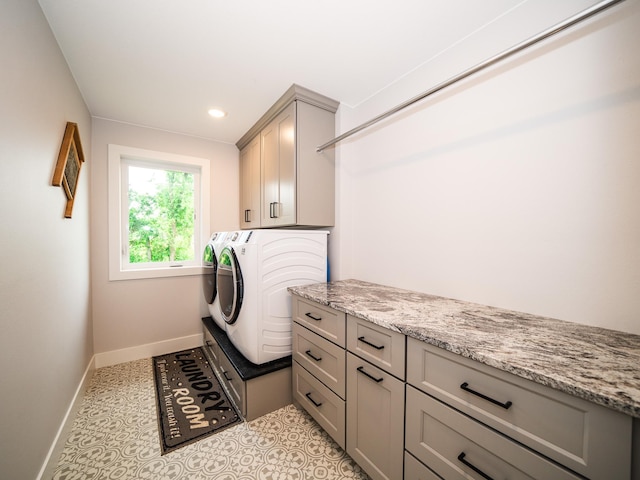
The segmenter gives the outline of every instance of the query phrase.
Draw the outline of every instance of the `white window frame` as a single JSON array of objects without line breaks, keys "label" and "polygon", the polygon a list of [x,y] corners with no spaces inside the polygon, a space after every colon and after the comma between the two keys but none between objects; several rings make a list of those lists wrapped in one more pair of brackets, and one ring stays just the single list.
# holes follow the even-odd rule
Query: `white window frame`
[{"label": "white window frame", "polygon": [[[181,276],[202,274],[201,254],[208,240],[210,209],[210,162],[206,159],[118,145],[108,144],[108,194],[109,264],[109,281]],[[133,266],[125,258],[125,242],[128,242],[128,203],[124,195],[128,195],[128,182],[126,178],[126,165],[139,164],[153,165],[158,168],[168,168],[174,166],[181,170],[196,174],[193,178],[199,178],[194,187],[197,191],[199,183],[199,202],[195,205],[196,215],[196,225],[194,229],[194,238],[195,258],[191,265],[179,261],[172,265],[165,263],[160,265],[144,264]]]}]

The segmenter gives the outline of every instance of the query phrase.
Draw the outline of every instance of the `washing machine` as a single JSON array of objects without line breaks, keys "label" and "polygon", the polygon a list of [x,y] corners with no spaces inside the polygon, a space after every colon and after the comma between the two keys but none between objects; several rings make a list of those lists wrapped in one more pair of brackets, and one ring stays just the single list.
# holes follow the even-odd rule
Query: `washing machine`
[{"label": "washing machine", "polygon": [[258,365],[290,355],[292,348],[291,294],[286,289],[291,286],[327,281],[327,231],[265,229],[236,232],[223,248],[218,259],[217,282],[221,314],[228,337],[235,347],[251,362]]},{"label": "washing machine", "polygon": [[203,266],[202,287],[205,300],[207,303],[210,314],[214,320],[221,328],[225,329],[225,323],[220,312],[217,284],[218,257],[223,247],[227,237],[227,232],[214,232],[211,236],[203,251]]}]

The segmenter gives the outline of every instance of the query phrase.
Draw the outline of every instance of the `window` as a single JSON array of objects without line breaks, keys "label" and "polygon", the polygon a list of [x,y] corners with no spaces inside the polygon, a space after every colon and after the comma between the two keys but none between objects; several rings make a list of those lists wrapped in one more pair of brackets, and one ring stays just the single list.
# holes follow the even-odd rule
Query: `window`
[{"label": "window", "polygon": [[109,279],[116,280],[202,274],[200,257],[207,240],[209,211],[209,160],[109,144]]}]

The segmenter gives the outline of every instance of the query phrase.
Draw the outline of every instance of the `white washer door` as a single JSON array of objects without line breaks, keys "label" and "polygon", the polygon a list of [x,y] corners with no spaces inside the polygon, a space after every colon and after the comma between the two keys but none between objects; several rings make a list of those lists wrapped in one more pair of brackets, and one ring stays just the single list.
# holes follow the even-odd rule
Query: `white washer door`
[{"label": "white washer door", "polygon": [[221,313],[223,318],[226,323],[231,324],[235,323],[241,310],[244,293],[244,287],[241,269],[233,246],[229,245],[222,250],[219,257],[217,272],[217,285],[218,295]]},{"label": "white washer door", "polygon": [[217,260],[212,244],[207,244],[204,250],[203,257],[203,261],[204,273],[202,277],[202,287],[205,300],[208,304],[213,304],[216,297],[217,291],[216,283],[217,281]]}]

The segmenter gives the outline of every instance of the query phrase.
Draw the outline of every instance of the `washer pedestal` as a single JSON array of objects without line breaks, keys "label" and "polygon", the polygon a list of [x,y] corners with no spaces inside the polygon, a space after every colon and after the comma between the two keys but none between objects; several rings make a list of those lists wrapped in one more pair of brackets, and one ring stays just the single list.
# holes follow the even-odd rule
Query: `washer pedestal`
[{"label": "washer pedestal", "polygon": [[292,403],[292,393],[291,373],[292,357],[289,356],[260,365],[256,365],[246,360],[243,356],[229,340],[225,332],[213,321],[212,317],[202,318],[204,335],[204,350],[219,379],[240,411],[245,420],[249,421],[271,412]]}]

